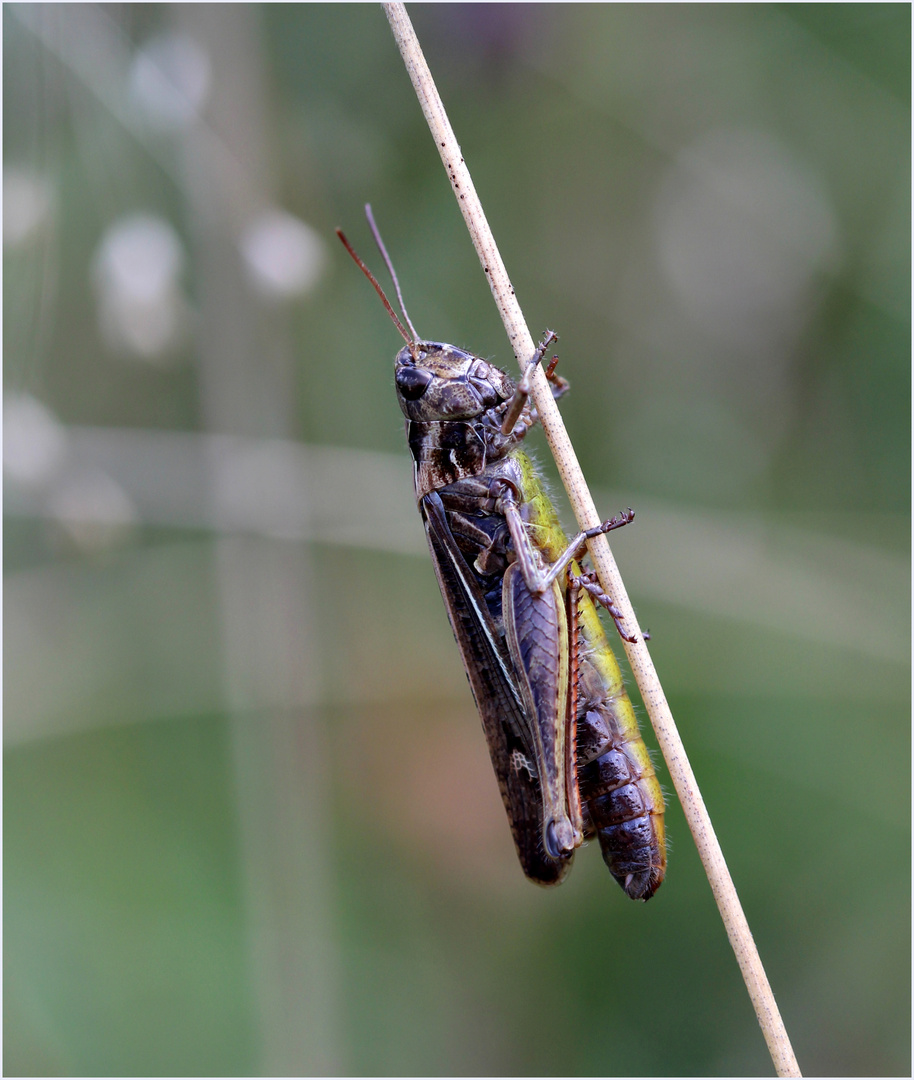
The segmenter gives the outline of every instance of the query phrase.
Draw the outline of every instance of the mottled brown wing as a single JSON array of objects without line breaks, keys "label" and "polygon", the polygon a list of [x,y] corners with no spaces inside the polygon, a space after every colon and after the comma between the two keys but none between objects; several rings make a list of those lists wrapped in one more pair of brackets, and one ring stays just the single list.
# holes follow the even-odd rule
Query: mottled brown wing
[{"label": "mottled brown wing", "polygon": [[450,530],[440,496],[432,492],[420,501],[436,575],[482,723],[521,865],[527,877],[541,885],[557,885],[568,871],[569,860],[554,860],[546,854],[543,843],[543,799],[530,738],[530,724],[524,710],[515,672],[503,636],[490,614],[481,591]]}]

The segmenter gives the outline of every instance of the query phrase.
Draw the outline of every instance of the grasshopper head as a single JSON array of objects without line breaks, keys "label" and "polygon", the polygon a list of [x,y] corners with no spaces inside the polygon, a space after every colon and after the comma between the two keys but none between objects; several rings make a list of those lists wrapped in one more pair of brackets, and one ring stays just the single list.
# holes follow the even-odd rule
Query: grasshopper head
[{"label": "grasshopper head", "polygon": [[417,342],[400,350],[396,358],[395,382],[401,407],[407,419],[419,422],[472,419],[508,400],[514,393],[514,383],[505,373],[480,358],[449,344],[433,342]]}]

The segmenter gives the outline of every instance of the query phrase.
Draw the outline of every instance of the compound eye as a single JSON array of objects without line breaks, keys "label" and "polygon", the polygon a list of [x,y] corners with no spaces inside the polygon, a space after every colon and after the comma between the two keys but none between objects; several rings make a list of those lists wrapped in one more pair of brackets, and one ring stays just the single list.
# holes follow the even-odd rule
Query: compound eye
[{"label": "compound eye", "polygon": [[427,369],[419,367],[401,367],[396,373],[395,380],[398,390],[405,400],[414,401],[422,397],[433,379],[433,373]]}]

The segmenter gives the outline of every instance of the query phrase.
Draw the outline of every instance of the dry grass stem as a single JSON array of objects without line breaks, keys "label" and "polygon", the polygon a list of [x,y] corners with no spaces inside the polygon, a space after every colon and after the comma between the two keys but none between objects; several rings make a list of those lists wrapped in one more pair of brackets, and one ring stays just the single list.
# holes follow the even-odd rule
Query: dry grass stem
[{"label": "dry grass stem", "polygon": [[[802,1076],[717,839],[662,688],[605,535],[590,541],[590,553],[602,586],[623,613],[625,626],[637,642],[623,643],[652,724],[695,841],[778,1075]],[[449,121],[403,3],[385,3],[385,11],[490,286],[519,366],[523,369],[535,346]],[[536,370],[532,394],[541,422],[580,527],[587,530],[601,522],[542,370]]]}]

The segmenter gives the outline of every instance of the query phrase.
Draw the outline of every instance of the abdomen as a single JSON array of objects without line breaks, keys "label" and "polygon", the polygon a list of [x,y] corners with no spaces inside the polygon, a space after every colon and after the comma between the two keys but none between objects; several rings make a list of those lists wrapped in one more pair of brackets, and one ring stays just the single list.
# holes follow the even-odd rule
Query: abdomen
[{"label": "abdomen", "polygon": [[591,601],[587,594],[578,594],[577,699],[576,707],[578,780],[586,836],[596,833],[607,868],[631,898],[647,900],[663,881],[666,863],[663,795],[615,659]]}]

